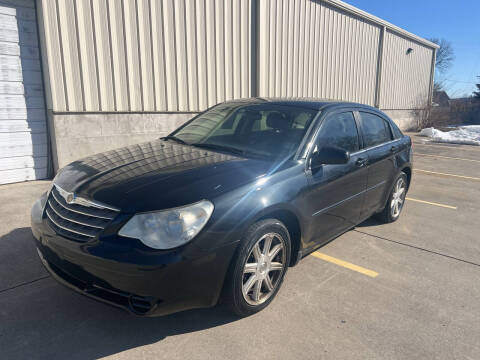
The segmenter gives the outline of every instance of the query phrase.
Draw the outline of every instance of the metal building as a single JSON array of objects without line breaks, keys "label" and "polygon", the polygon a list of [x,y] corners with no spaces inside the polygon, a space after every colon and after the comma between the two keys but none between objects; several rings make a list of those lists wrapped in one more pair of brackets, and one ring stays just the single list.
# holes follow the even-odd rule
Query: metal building
[{"label": "metal building", "polygon": [[376,106],[384,110],[402,127],[407,127],[413,118],[413,112],[431,100],[436,45],[338,0],[36,0],[2,0],[0,7],[0,173],[0,183],[46,178],[50,169],[57,169],[76,159],[101,151],[153,139],[167,133],[200,111],[225,100],[252,96],[315,97],[351,100]]}]

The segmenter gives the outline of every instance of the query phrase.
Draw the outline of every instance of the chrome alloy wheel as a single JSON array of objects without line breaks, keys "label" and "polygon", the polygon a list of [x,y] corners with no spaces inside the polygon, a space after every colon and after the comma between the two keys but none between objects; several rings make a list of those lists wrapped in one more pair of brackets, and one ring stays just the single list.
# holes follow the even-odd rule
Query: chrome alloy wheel
[{"label": "chrome alloy wheel", "polygon": [[267,233],[256,242],[251,251],[244,266],[242,285],[242,291],[244,299],[248,304],[256,306],[265,302],[275,291],[286,267],[286,260],[285,241],[282,236],[277,233]]},{"label": "chrome alloy wheel", "polygon": [[403,178],[399,178],[395,186],[390,206],[391,208],[391,214],[393,218],[397,218],[399,216],[403,206],[405,200],[406,192],[406,184]]}]

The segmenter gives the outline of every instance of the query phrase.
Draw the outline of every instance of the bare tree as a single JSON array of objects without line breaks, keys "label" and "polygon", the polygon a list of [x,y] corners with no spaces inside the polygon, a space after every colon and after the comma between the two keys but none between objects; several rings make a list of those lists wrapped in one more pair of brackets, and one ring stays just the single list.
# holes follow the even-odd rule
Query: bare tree
[{"label": "bare tree", "polygon": [[[477,91],[474,91],[473,93],[473,97],[478,100],[480,100],[480,83],[479,83],[477,84],[476,85]],[[479,78],[480,80],[480,76],[476,76]]]},{"label": "bare tree", "polygon": [[434,92],[445,91],[445,85],[444,81],[440,80],[435,80],[433,90]]},{"label": "bare tree", "polygon": [[436,53],[436,60],[435,62],[436,70],[441,73],[445,73],[451,66],[455,57],[453,48],[451,44],[448,40],[445,39],[433,38],[428,39],[439,46]]},{"label": "bare tree", "polygon": [[433,126],[433,120],[431,116],[433,106],[431,102],[430,102],[422,96],[418,96],[416,103],[415,110],[412,110],[412,114],[415,120],[415,121],[411,126],[409,130],[419,131],[425,128]]}]

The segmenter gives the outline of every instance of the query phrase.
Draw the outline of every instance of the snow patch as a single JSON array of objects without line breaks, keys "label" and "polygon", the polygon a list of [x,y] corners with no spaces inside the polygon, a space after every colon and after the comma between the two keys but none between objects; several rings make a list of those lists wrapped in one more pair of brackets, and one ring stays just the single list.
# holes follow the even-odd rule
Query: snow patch
[{"label": "snow patch", "polygon": [[420,136],[424,136],[429,138],[433,141],[438,142],[460,144],[476,145],[480,147],[480,125],[470,125],[466,126],[462,126],[458,127],[458,129],[446,132],[433,128],[426,128],[422,130],[419,134]]}]

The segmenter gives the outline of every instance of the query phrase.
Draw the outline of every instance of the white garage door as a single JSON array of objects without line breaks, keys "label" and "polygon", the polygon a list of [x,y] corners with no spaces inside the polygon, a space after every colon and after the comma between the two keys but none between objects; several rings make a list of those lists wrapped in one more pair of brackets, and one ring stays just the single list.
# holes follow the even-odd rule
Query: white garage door
[{"label": "white garage door", "polygon": [[0,0],[0,184],[46,178],[47,174],[48,154],[46,126],[42,79],[41,73],[34,0]]}]

